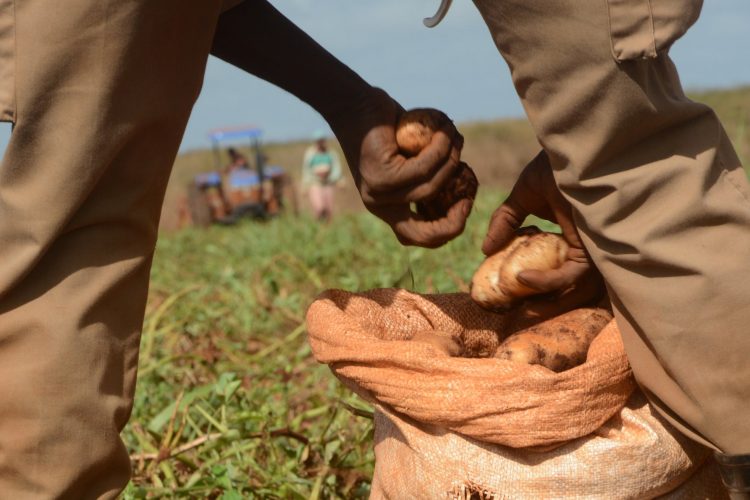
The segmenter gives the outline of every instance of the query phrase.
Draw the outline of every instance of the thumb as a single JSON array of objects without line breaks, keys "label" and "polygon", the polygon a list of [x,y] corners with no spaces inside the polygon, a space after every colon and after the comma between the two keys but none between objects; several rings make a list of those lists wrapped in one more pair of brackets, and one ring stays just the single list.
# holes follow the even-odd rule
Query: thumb
[{"label": "thumb", "polygon": [[520,283],[541,293],[548,293],[567,288],[573,285],[588,269],[587,265],[577,262],[568,260],[564,262],[560,268],[544,271],[536,270],[525,270],[520,272],[516,277]]},{"label": "thumb", "polygon": [[482,245],[482,252],[487,256],[495,254],[509,243],[516,235],[515,231],[522,225],[528,214],[521,206],[516,203],[512,194],[493,214],[490,221],[487,234]]}]

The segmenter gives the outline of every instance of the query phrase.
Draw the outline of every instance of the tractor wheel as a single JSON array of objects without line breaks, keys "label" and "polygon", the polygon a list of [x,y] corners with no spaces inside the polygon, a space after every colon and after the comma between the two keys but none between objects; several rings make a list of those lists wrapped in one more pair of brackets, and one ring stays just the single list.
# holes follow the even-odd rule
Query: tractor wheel
[{"label": "tractor wheel", "polygon": [[188,206],[192,219],[194,225],[200,227],[208,227],[213,221],[211,206],[210,205],[204,191],[195,183],[191,183],[188,189]]}]

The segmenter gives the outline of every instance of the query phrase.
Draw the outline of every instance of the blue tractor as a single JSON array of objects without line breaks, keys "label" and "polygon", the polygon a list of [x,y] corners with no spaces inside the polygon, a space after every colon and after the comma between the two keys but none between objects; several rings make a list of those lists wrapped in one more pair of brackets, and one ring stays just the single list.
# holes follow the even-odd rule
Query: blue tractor
[{"label": "blue tractor", "polygon": [[[296,213],[296,201],[291,180],[282,167],[266,164],[266,157],[263,153],[260,139],[263,131],[256,127],[236,127],[210,130],[209,136],[214,154],[214,170],[195,176],[189,187],[187,200],[190,217],[194,225],[205,226],[215,223],[224,224],[232,224],[243,218],[264,219],[277,215],[286,208],[292,208]],[[230,160],[229,164],[223,164],[220,146],[224,141],[236,143],[241,140],[249,140],[252,154],[249,159],[233,148],[228,148]]]}]

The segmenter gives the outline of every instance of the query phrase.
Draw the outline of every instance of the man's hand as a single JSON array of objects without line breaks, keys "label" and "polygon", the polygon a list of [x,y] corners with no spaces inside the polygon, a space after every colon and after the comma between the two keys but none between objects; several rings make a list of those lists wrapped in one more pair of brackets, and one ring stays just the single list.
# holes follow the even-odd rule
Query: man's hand
[{"label": "man's hand", "polygon": [[266,0],[245,1],[222,14],[219,20],[211,53],[242,69],[284,89],[306,102],[323,115],[333,129],[342,146],[365,205],[371,212],[388,223],[403,244],[437,247],[461,233],[471,208],[471,200],[462,200],[455,204],[443,219],[428,222],[410,210],[410,203],[427,198],[436,193],[458,166],[463,139],[451,124],[435,134],[431,144],[416,157],[407,159],[399,154],[395,138],[395,126],[403,109],[384,92],[371,86],[320,46],[281,14]]},{"label": "man's hand", "polygon": [[389,224],[402,244],[429,247],[438,247],[461,233],[472,206],[472,200],[461,200],[452,207],[444,218],[428,221],[410,209],[411,203],[430,198],[438,192],[459,166],[463,138],[450,122],[434,135],[432,142],[415,157],[407,158],[399,153],[395,137],[395,129],[399,116],[405,111],[382,90],[373,88],[363,98],[356,108],[348,108],[335,115],[327,117],[343,149],[362,199],[368,210]]},{"label": "man's hand", "polygon": [[529,314],[547,318],[578,307],[590,304],[600,299],[604,291],[601,275],[591,261],[580,239],[572,217],[572,208],[557,188],[546,152],[540,152],[522,171],[509,197],[494,213],[491,219],[488,232],[482,247],[483,254],[491,255],[503,248],[514,236],[516,230],[521,227],[527,216],[532,214],[560,225],[563,235],[569,246],[567,260],[560,268],[545,272],[530,270],[519,273],[518,280],[546,296],[523,305]]}]

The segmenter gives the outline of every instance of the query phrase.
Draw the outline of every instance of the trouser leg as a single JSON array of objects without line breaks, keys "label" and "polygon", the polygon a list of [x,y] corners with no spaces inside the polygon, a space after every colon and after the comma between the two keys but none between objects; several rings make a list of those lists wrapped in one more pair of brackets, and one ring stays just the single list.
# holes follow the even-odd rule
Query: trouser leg
[{"label": "trouser leg", "polygon": [[32,0],[16,2],[15,19],[16,61],[16,121],[0,172],[0,413],[0,498],[112,498],[128,483],[130,460],[119,437],[131,410],[148,277],[164,189],[192,105],[198,93],[220,6],[218,1],[143,0],[139,1],[68,0],[59,2]]},{"label": "trouser leg", "polygon": [[696,18],[700,3],[691,0],[582,2],[575,0],[475,0],[499,49],[511,69],[512,78],[537,136],[550,157],[558,186],[570,202],[585,245],[607,281],[626,348],[636,377],[654,405],[684,433],[725,453],[750,453],[750,279],[748,253],[750,246],[750,200],[747,179],[717,117],[708,107],[687,100],[666,49]]},{"label": "trouser leg", "polygon": [[309,198],[312,210],[315,218],[320,219],[324,217],[326,208],[325,201],[325,197],[324,186],[318,185],[316,184],[309,187]]},{"label": "trouser leg", "polygon": [[324,202],[326,218],[330,219],[333,213],[334,203],[334,197],[335,187],[332,185],[325,185],[324,188],[324,198],[325,204]]}]

